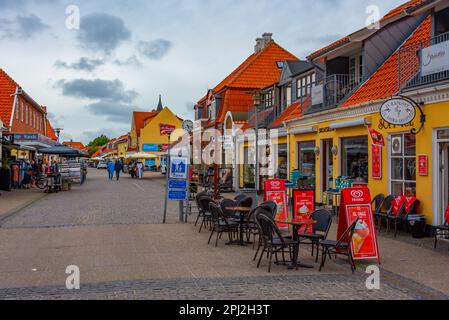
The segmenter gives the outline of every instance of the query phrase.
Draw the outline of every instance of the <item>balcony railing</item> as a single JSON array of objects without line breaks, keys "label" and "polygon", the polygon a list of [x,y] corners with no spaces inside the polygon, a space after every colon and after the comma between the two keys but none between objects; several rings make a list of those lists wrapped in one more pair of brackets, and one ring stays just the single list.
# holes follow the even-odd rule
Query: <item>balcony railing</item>
[{"label": "balcony railing", "polygon": [[[449,41],[449,32],[448,32],[429,39],[425,41],[416,43],[403,47],[399,50],[398,67],[399,72],[398,76],[399,90],[412,89],[416,87],[428,85],[442,81],[449,80],[449,70],[427,74],[428,72],[424,74],[422,59],[423,50],[441,43]],[[449,52],[445,51],[446,60]]]},{"label": "balcony railing", "polygon": [[[257,119],[258,127],[261,128],[265,128],[275,120],[276,118],[274,107],[270,107],[263,109],[262,108],[264,107],[260,106],[257,115]],[[248,119],[250,126],[256,126],[256,123],[255,110],[250,110],[248,114]]]},{"label": "balcony railing", "polygon": [[[302,110],[304,114],[308,114],[322,111],[334,108],[337,106],[349,96],[359,84],[360,80],[353,75],[345,74],[333,74],[311,85],[307,95],[303,96],[301,99]],[[312,93],[314,89],[315,93]]]}]

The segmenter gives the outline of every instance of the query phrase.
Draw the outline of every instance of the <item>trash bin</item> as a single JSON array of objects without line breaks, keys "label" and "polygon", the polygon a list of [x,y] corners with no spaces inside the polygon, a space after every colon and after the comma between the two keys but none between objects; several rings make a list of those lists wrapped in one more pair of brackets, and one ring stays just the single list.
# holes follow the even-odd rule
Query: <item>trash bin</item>
[{"label": "trash bin", "polygon": [[412,236],[414,238],[424,238],[425,236],[426,222],[425,216],[421,215],[408,215],[407,219],[411,230]]}]

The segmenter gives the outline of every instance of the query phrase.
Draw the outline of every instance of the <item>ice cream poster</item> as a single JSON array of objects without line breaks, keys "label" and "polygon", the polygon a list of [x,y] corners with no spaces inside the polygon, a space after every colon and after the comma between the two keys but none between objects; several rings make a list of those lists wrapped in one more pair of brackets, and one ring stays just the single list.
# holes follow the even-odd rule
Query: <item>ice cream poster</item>
[{"label": "ice cream poster", "polygon": [[[293,194],[294,204],[293,202],[294,218],[297,219],[308,219],[315,210],[315,190],[295,190]],[[307,229],[307,233],[312,233],[312,228],[305,226],[302,228],[300,228],[299,233],[304,233]]]},{"label": "ice cream poster", "polygon": [[359,220],[356,225],[352,240],[352,250],[354,259],[373,259],[378,258],[377,235],[372,218],[372,210],[370,205],[346,205],[347,220],[349,225],[352,224],[359,216]]},{"label": "ice cream poster", "polygon": [[[267,192],[266,193],[266,200],[275,202],[277,205],[277,211],[275,216],[275,220],[280,221],[287,221],[288,216],[288,211],[285,191],[269,191]],[[280,229],[281,228],[286,228],[288,224],[277,223]]]}]

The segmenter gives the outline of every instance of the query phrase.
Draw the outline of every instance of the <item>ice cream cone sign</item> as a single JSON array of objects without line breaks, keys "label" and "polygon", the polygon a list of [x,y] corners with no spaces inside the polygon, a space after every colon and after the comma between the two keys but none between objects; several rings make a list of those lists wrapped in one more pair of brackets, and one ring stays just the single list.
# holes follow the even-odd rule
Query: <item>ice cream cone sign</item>
[{"label": "ice cream cone sign", "polygon": [[359,220],[356,225],[353,237],[354,252],[355,254],[359,254],[364,244],[366,239],[369,237],[370,233],[369,227],[364,221],[360,220]]}]

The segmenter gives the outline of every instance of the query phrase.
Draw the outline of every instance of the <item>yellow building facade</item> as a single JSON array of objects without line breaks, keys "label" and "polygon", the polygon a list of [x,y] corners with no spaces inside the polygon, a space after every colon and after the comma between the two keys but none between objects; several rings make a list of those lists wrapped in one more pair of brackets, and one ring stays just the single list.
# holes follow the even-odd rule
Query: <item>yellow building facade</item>
[{"label": "yellow building facade", "polygon": [[[426,216],[428,225],[438,225],[442,223],[445,208],[449,205],[449,177],[448,173],[449,141],[449,94],[433,93],[427,96],[417,95],[412,97],[415,101],[423,103],[422,108],[426,120],[421,131],[416,134],[411,133],[412,129],[418,130],[421,125],[419,112],[411,123],[399,126],[388,125],[380,115],[380,107],[384,101],[378,101],[362,106],[343,108],[326,112],[325,114],[306,116],[294,121],[287,122],[289,151],[289,172],[296,170],[310,172],[315,179],[316,201],[322,203],[327,200],[327,190],[335,188],[336,178],[346,175],[359,174],[359,181],[367,183],[373,197],[378,194],[395,195],[410,193],[415,194],[421,204],[419,211]],[[383,135],[386,144],[381,149],[380,161],[381,167],[380,177],[373,177],[373,163],[377,163],[373,157],[378,157],[378,153],[373,154],[373,145],[368,130],[369,126]],[[420,170],[420,166],[426,166],[425,170]]]}]

